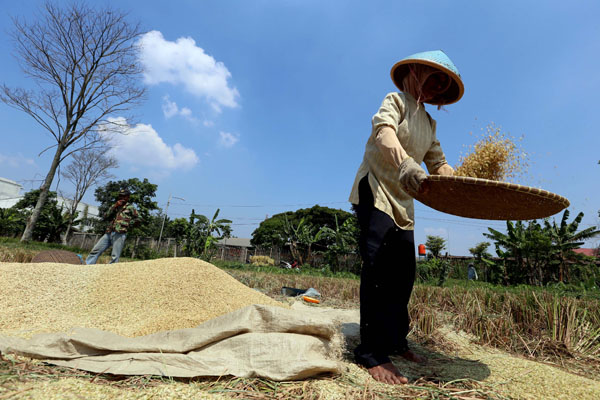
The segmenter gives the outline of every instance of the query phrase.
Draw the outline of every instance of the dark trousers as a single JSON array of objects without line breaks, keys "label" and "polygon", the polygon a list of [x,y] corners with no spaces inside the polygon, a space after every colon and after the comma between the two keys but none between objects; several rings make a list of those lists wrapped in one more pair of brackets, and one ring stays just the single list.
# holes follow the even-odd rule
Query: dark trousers
[{"label": "dark trousers", "polygon": [[414,283],[416,266],[413,231],[399,229],[391,217],[374,207],[373,196],[366,176],[359,184],[360,204],[354,206],[358,218],[360,229],[359,249],[363,261],[360,290],[360,325],[361,343],[354,351],[357,363],[368,368],[385,363],[390,362],[389,355],[402,353],[408,350],[406,337],[409,331],[408,304]]}]

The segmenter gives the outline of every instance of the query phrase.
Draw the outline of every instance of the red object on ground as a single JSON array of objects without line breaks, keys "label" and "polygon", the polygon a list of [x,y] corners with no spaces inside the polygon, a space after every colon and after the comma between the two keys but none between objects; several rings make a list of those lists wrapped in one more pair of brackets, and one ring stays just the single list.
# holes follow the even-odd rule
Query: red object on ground
[{"label": "red object on ground", "polygon": [[310,303],[318,304],[321,302],[319,301],[321,300],[317,299],[307,296],[303,296],[303,300]]},{"label": "red object on ground", "polygon": [[426,248],[424,244],[419,244],[418,247],[418,254],[423,256],[426,255]]}]

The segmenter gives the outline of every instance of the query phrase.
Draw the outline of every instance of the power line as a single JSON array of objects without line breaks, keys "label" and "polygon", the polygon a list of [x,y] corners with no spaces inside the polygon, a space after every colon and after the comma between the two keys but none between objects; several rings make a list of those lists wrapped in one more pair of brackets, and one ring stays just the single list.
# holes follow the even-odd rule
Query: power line
[{"label": "power line", "polygon": [[[286,204],[234,204],[226,205],[204,204],[181,202],[176,202],[170,203],[173,205],[196,207],[229,208],[256,208],[279,207],[292,207],[309,206],[331,204],[349,204],[348,201],[336,201],[334,202],[308,203]],[[420,216],[416,218],[417,221],[421,220],[434,221],[440,223],[452,224],[480,228],[492,228],[501,229],[506,227],[506,221],[489,221],[465,220],[467,221],[450,219]],[[226,217],[231,220],[254,221],[263,221],[265,218],[237,217]],[[427,208],[416,207],[414,212],[419,213],[436,214],[440,212]],[[238,226],[259,225],[259,223],[232,223],[233,226]],[[170,215],[188,216],[188,214],[178,213],[170,213]],[[586,224],[590,226],[596,226],[592,224]]]},{"label": "power line", "polygon": [[213,207],[222,208],[226,207],[233,208],[255,208],[278,207],[290,207],[307,206],[311,206],[325,204],[350,204],[346,201],[342,202],[328,202],[310,203],[288,204],[277,204],[255,205],[243,205],[239,204],[227,205],[218,205],[204,204],[184,203],[176,202],[170,203],[173,205],[181,205],[199,207]]},{"label": "power line", "polygon": [[[500,229],[504,227],[497,224],[487,224],[483,222],[482,223],[463,221],[454,220],[437,218],[421,217],[416,220],[426,220],[433,221],[450,224],[474,227],[484,229],[491,227]],[[230,225],[235,226],[257,226],[266,219],[262,218],[234,217],[223,216],[227,219],[235,221],[239,220],[244,221],[261,221],[259,222],[247,222],[239,223],[235,222]],[[170,213],[170,215],[177,216],[189,216],[188,214],[180,213]]]},{"label": "power line", "polygon": [[257,226],[261,224],[259,223],[233,223],[230,225],[235,226]]},{"label": "power line", "polygon": [[[467,222],[458,221],[444,220],[435,219],[427,218],[420,218],[423,219],[437,221],[443,222],[444,223],[457,225],[466,226],[474,228],[484,229],[491,228],[489,227],[494,228],[494,226],[475,224],[471,224]],[[495,227],[495,228],[499,228],[500,227]]]}]

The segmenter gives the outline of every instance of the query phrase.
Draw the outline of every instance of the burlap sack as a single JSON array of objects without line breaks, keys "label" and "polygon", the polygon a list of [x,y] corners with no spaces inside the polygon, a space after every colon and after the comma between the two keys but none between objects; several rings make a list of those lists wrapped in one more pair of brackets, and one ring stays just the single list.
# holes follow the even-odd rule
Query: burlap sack
[{"label": "burlap sack", "polygon": [[0,335],[0,352],[17,354],[46,361],[53,364],[99,373],[106,373],[122,375],[156,375],[174,377],[218,376],[229,375],[244,377],[261,377],[279,381],[301,379],[323,373],[340,373],[339,358],[342,345],[338,327],[330,317],[309,310],[294,310],[262,305],[253,305],[210,320],[194,328],[160,332],[150,335],[130,338],[97,329],[77,328],[65,333],[40,334],[28,339]]}]

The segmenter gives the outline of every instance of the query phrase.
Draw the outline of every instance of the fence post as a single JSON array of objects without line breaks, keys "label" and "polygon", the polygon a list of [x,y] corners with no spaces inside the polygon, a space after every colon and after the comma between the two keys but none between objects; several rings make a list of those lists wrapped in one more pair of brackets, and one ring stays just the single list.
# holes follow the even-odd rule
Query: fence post
[{"label": "fence post", "polygon": [[137,236],[135,242],[134,247],[132,251],[132,257],[130,258],[134,259],[135,257],[136,252],[139,242],[139,236]]}]

